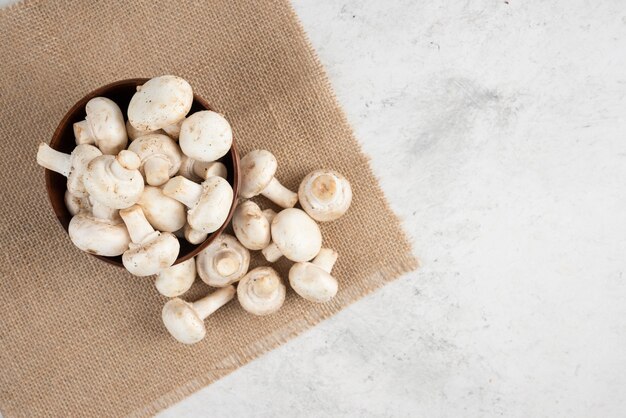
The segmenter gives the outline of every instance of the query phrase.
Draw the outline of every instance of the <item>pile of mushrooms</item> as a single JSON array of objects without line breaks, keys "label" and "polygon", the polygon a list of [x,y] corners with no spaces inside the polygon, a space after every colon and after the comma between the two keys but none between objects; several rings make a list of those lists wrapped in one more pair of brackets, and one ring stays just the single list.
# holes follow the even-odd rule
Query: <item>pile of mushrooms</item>
[{"label": "pile of mushrooms", "polygon": [[[284,186],[274,177],[279,166],[275,156],[267,150],[252,150],[241,159],[240,200],[232,218],[233,235],[222,233],[194,258],[176,264],[182,238],[197,245],[224,225],[233,201],[233,190],[227,180],[227,168],[218,160],[230,151],[233,136],[230,124],[221,114],[211,111],[201,111],[189,114],[193,100],[193,92],[189,83],[180,77],[168,75],[153,78],[138,88],[128,105],[127,121],[117,103],[105,97],[92,98],[85,107],[86,119],[74,124],[76,147],[69,155],[55,150],[43,142],[38,148],[37,163],[67,177],[66,205],[72,216],[68,231],[71,241],[82,251],[103,256],[121,256],[125,268],[135,276],[155,276],[155,287],[160,294],[171,299],[163,306],[162,319],[165,327],[174,338],[183,344],[193,344],[203,339],[206,333],[204,319],[235,297],[246,312],[260,316],[272,314],[282,308],[287,292],[285,279],[298,295],[311,302],[322,303],[330,301],[337,294],[338,282],[331,272],[338,257],[336,250],[322,247],[322,236],[318,223],[336,220],[348,210],[352,197],[350,182],[339,173],[331,170],[315,170],[304,177],[296,194]],[[283,257],[293,262],[286,279],[270,266],[261,266],[250,270],[250,251],[260,251],[268,263],[272,263]],[[204,284],[218,289],[193,303],[179,297],[189,290],[198,276]],[[250,198],[262,195],[281,210],[263,209]]]}]

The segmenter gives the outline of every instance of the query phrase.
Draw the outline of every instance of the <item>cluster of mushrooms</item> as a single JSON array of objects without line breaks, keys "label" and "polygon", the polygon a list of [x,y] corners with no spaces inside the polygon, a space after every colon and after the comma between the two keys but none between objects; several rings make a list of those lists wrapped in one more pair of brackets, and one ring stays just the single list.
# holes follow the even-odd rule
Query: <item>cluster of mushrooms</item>
[{"label": "cluster of mushrooms", "polygon": [[[351,186],[344,176],[332,170],[316,170],[303,178],[297,194],[286,188],[274,177],[278,160],[267,150],[253,150],[241,159],[241,185],[238,196],[247,199],[262,195],[283,209],[277,213],[271,209],[263,210],[251,200],[241,200],[234,213],[231,224],[235,236],[223,233],[195,257],[175,265],[180,249],[179,238],[194,244],[200,244],[225,223],[233,203],[233,190],[227,180],[227,167],[218,160],[229,152],[232,144],[232,129],[222,114],[205,110],[188,115],[194,99],[191,85],[180,77],[168,75],[153,78],[138,88],[129,103],[127,123],[119,106],[107,97],[95,97],[86,104],[86,119],[74,124],[75,147],[71,154],[60,153],[44,143],[39,144],[37,163],[67,177],[66,205],[72,216],[68,230],[71,241],[81,250],[101,256],[121,256],[124,267],[135,276],[157,275],[155,282],[158,292],[171,299],[163,306],[162,317],[165,327],[177,341],[193,345],[206,335],[204,320],[236,295],[242,308],[255,315],[268,315],[279,310],[285,301],[286,287],[276,270],[268,266],[249,270],[250,250],[260,250],[269,263],[284,257],[294,262],[289,272],[289,283],[297,294],[312,302],[325,303],[335,296],[339,285],[330,272],[338,256],[336,251],[322,247],[322,236],[317,222],[337,220],[348,210],[352,197]],[[192,303],[177,298],[190,288],[197,276],[208,285],[219,289]],[[302,209],[293,208],[299,202]]]}]

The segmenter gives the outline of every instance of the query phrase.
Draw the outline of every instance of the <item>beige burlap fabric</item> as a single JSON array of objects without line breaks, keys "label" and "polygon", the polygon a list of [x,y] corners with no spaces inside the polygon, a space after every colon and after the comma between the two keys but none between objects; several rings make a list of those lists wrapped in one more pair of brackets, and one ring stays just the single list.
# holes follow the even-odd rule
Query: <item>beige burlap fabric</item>
[{"label": "beige burlap fabric", "polygon": [[[177,401],[302,332],[361,297],[418,265],[395,216],[391,211],[332,93],[322,68],[308,43],[287,1],[224,0],[199,2],[153,1],[80,1],[34,0],[0,10],[0,190],[3,196],[0,205],[0,409],[5,416],[92,416],[149,415]],[[283,310],[269,317],[254,317],[244,312],[235,300],[207,320],[208,338],[194,346],[179,345],[166,332],[159,317],[165,298],[158,295],[150,278],[136,278],[75,249],[52,213],[44,190],[43,170],[35,164],[36,143],[48,140],[62,116],[75,101],[96,87],[120,79],[168,74],[179,74],[231,121],[242,153],[257,147],[272,149],[279,161],[278,179],[295,190],[304,174],[317,167],[336,168],[352,181],[355,196],[351,210],[339,221],[321,225],[325,244],[341,254],[334,271],[341,288],[333,302],[319,305],[308,303],[290,290]],[[191,300],[209,289],[198,282],[185,297]],[[282,276],[286,278],[289,262],[277,264]],[[392,146],[394,138],[379,138]]]}]

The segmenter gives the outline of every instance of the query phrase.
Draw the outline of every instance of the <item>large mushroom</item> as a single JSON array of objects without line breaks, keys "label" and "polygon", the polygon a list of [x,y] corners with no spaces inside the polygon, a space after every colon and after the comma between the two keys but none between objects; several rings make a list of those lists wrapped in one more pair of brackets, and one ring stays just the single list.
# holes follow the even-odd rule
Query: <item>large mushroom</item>
[{"label": "large mushroom", "polygon": [[250,256],[249,251],[238,242],[233,236],[226,234],[222,234],[196,256],[196,261],[198,274],[203,281],[207,284],[214,287],[224,287],[237,281],[247,273],[250,260]]},{"label": "large mushroom", "polygon": [[159,231],[174,232],[184,227],[186,220],[186,208],[182,203],[163,194],[161,188],[152,186],[145,186],[142,194],[137,204],[141,206],[146,217],[152,226]]},{"label": "large mushroom", "polygon": [[300,203],[303,209],[315,220],[321,222],[332,221],[341,217],[348,209],[351,203],[352,197],[352,190],[350,184],[346,178],[338,172],[330,170],[317,170],[308,174],[303,180],[300,185],[298,193]]},{"label": "large mushroom", "polygon": [[257,267],[244,276],[239,283],[237,287],[237,294],[239,302],[244,310],[255,315],[267,315],[278,311],[284,302],[286,293],[286,288],[277,272],[272,267]]},{"label": "large mushroom", "polygon": [[248,199],[261,194],[283,208],[290,208],[294,206],[298,199],[298,195],[285,187],[274,177],[277,167],[277,161],[274,155],[266,150],[253,150],[243,157],[240,162],[241,170],[241,180],[240,195],[244,198]]},{"label": "large mushroom", "polygon": [[218,309],[233,299],[236,291],[234,286],[229,286],[216,290],[216,291],[193,303],[186,302],[178,298],[170,299],[164,306],[162,312],[162,319],[165,326],[169,333],[178,341],[185,344],[193,344],[202,340],[206,334],[206,330],[204,320]]},{"label": "large mushroom", "polygon": [[175,124],[184,119],[191,108],[193,101],[193,92],[189,83],[180,77],[169,75],[165,75],[150,79],[146,83],[139,87],[137,92],[132,97],[128,107],[128,118],[132,126],[139,131],[151,131],[160,129],[169,125]]},{"label": "large mushroom", "polygon": [[141,161],[140,172],[145,174],[146,183],[153,186],[159,186],[166,183],[179,170],[181,163],[182,155],[176,143],[172,139],[165,135],[159,134],[148,134],[140,137],[133,141],[127,149],[137,154]]},{"label": "large mushroom", "polygon": [[104,205],[114,208],[119,209],[130,207],[139,200],[144,189],[144,183],[142,175],[138,170],[140,163],[139,157],[133,152],[127,150],[123,150],[116,156],[108,155],[104,155],[94,158],[88,165],[83,177],[83,181],[86,189],[90,196]]},{"label": "large mushroom", "polygon": [[70,154],[66,154],[59,151],[55,150],[45,143],[42,142],[38,147],[37,158],[37,163],[45,168],[56,172],[67,177],[67,190],[73,195],[77,197],[87,197],[88,193],[83,182],[83,175],[86,170],[89,163],[94,159],[102,155],[102,152],[94,146],[85,144],[76,146]]},{"label": "large mushroom", "polygon": [[338,288],[338,281],[330,274],[333,266],[337,259],[338,255],[336,251],[327,248],[323,248],[312,262],[303,262],[295,263],[291,268],[289,272],[289,281],[292,288],[303,298],[313,302],[322,303],[327,302],[336,295]]},{"label": "large mushroom", "polygon": [[195,113],[186,118],[183,122],[181,126],[179,138],[179,144],[184,154],[198,161],[214,161],[225,155],[231,147],[233,135],[231,127],[227,120],[221,115],[213,111],[204,110]]},{"label": "large mushroom", "polygon": [[218,176],[227,179],[227,167],[222,163],[217,161],[207,162],[198,161],[188,157],[184,153],[178,174],[184,177],[195,182],[200,182],[212,176]]},{"label": "large mushroom", "polygon": [[119,216],[118,211],[99,204],[93,200],[93,212],[90,210],[83,210],[73,216],[69,224],[68,231],[70,239],[76,247],[86,252],[97,255],[106,256],[120,256],[128,247],[131,240],[126,227]]},{"label": "large mushroom", "polygon": [[159,293],[167,297],[174,297],[182,295],[190,288],[194,281],[196,276],[196,262],[194,258],[191,258],[183,262],[174,265],[159,272],[155,281],[155,285]]},{"label": "large mushroom", "polygon": [[128,249],[123,253],[122,260],[124,267],[132,274],[139,276],[147,276],[155,274],[173,265],[179,253],[180,247],[179,241],[172,233],[156,231],[147,220],[140,206],[134,205],[129,208],[123,209],[119,213],[125,223],[132,242],[129,245]]},{"label": "large mushroom", "polygon": [[123,115],[121,110],[117,104],[108,98],[102,97],[95,97],[88,101],[85,108],[86,116],[86,120],[75,123],[73,127],[77,144],[95,144],[101,150],[103,154],[112,155],[117,154],[127,146],[128,138]]},{"label": "large mushroom", "polygon": [[270,228],[270,222],[261,210],[257,204],[251,201],[245,201],[237,206],[234,213],[232,221],[232,226],[235,234],[240,243],[245,247],[251,250],[261,250],[269,245],[271,237]]},{"label": "large mushroom", "polygon": [[188,223],[194,230],[204,233],[212,233],[221,227],[225,222],[231,207],[233,200],[233,190],[229,183],[223,178],[215,176],[210,177],[201,184],[197,184],[181,176],[176,176],[168,181],[163,188],[163,193],[168,196],[177,200],[184,204],[189,208],[187,218]]},{"label": "large mushroom", "polygon": [[297,262],[312,260],[317,255],[321,248],[322,239],[321,232],[317,223],[302,210],[294,208],[281,210],[274,218],[271,223],[271,229],[272,243],[262,250],[263,254],[268,261],[273,262],[277,261],[283,255],[290,260]]}]

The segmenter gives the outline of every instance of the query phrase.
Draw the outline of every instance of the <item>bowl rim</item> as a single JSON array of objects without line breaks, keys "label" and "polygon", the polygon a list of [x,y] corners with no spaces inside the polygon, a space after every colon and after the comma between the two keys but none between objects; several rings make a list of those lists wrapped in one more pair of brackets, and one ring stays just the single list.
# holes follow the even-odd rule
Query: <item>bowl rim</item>
[{"label": "bowl rim", "polygon": [[[102,96],[106,96],[109,90],[116,87],[131,85],[139,86],[143,84],[149,80],[149,78],[131,78],[113,82],[97,88],[84,96],[75,103],[65,114],[59,123],[52,136],[48,146],[57,149],[61,142],[62,133],[72,117],[79,111],[83,111],[87,102],[94,97]],[[233,199],[230,210],[226,219],[223,224],[219,229],[208,235],[207,239],[198,245],[186,255],[177,257],[174,265],[191,259],[208,246],[224,232],[231,220],[238,203],[238,194],[240,183],[239,156],[234,133],[230,152],[233,164],[233,182],[231,185],[233,189]],[[53,178],[54,172],[44,168],[45,186],[49,201],[53,211],[62,227],[67,233],[68,229],[62,220],[66,216],[55,205],[52,194],[54,190],[59,190],[53,186]],[[124,268],[122,262],[118,261],[116,257],[110,257],[87,253],[94,257],[113,265]],[[207,110],[216,111],[206,100],[194,92],[194,100]],[[184,239],[176,237],[180,240]]]}]

